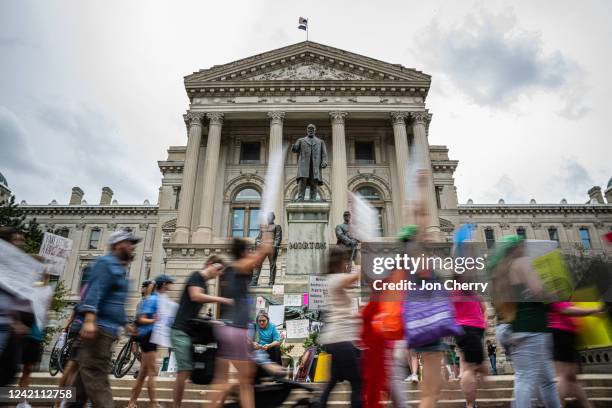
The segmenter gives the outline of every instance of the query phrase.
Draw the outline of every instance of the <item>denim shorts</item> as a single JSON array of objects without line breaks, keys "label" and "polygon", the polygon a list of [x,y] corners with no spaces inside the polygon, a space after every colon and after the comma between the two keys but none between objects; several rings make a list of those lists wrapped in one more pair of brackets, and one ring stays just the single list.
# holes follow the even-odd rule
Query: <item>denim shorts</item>
[{"label": "denim shorts", "polygon": [[437,341],[423,345],[423,346],[416,347],[414,348],[415,352],[419,353],[432,352],[444,352],[448,350],[448,345],[441,339],[437,340]]}]

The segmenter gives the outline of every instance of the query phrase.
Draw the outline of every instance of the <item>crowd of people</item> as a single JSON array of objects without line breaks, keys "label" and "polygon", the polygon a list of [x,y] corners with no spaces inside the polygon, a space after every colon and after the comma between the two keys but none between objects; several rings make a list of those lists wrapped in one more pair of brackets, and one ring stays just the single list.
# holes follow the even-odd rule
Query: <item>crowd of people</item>
[{"label": "crowd of people", "polygon": [[[478,391],[486,376],[498,374],[497,343],[502,346],[514,369],[514,407],[529,408],[537,397],[548,408],[561,407],[565,398],[575,398],[586,408],[592,406],[577,379],[579,368],[576,318],[605,312],[604,308],[582,308],[547,291],[525,253],[525,242],[520,236],[506,236],[498,243],[487,267],[491,276],[497,339],[485,338],[488,320],[486,303],[479,294],[469,291],[452,291],[446,298],[412,299],[405,293],[390,291],[371,291],[369,302],[356,311],[350,290],[363,278],[357,268],[351,268],[352,254],[341,248],[331,248],[322,274],[326,276],[328,292],[320,341],[324,350],[332,356],[329,379],[317,401],[317,406],[326,407],[334,386],[345,380],[350,384],[350,406],[355,407],[381,407],[388,398],[397,407],[407,407],[406,382],[420,384],[418,407],[436,407],[445,380],[458,380],[468,408],[478,407]],[[281,361],[281,335],[264,310],[254,315],[249,289],[253,276],[265,258],[273,254],[274,246],[264,241],[253,250],[247,240],[232,239],[230,262],[215,255],[208,258],[203,268],[190,274],[181,289],[172,321],[168,322],[168,342],[177,365],[172,407],[181,407],[186,384],[194,369],[194,323],[201,315],[203,306],[216,304],[219,310],[218,319],[210,323],[218,344],[214,365],[214,374],[205,397],[207,407],[221,407],[233,391],[244,408],[255,408],[254,384],[258,370],[263,367],[273,376],[285,376]],[[162,275],[142,283],[141,298],[131,322],[126,313],[128,294],[128,267],[139,240],[129,230],[119,230],[108,239],[109,253],[98,258],[86,269],[78,303],[65,326],[66,337],[74,343],[59,385],[76,387],[76,400],[65,405],[81,408],[89,402],[95,407],[114,407],[109,375],[115,342],[122,331],[133,337],[139,347],[140,364],[128,406],[134,408],[146,382],[150,408],[160,407],[156,392],[158,349],[163,343],[155,339],[155,328],[161,317],[160,309],[176,281],[172,276]],[[20,365],[22,369],[17,385],[26,388],[34,365],[40,360],[42,333],[26,304],[0,289],[0,387],[12,383]],[[399,238],[406,253],[418,255],[430,252],[425,202],[415,204],[410,211],[414,223],[402,229]],[[435,270],[422,267],[412,273],[397,269],[384,278],[389,282],[403,280],[434,282],[439,278]],[[2,228],[0,238],[18,248],[23,247],[23,233]],[[211,281],[219,281],[221,296],[209,294],[208,286]],[[228,380],[231,367],[236,370],[238,385]],[[426,189],[425,174],[420,174],[419,186]],[[27,402],[23,401],[20,408],[27,408]],[[456,279],[469,279],[466,274]]]}]

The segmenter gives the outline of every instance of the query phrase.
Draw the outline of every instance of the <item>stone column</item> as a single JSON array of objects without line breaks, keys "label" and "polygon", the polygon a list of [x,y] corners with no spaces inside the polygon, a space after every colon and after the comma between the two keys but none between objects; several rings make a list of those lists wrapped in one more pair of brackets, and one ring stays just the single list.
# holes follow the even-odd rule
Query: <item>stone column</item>
[{"label": "stone column", "polygon": [[334,111],[330,113],[332,125],[332,151],[331,184],[331,214],[329,228],[331,242],[336,242],[335,230],[335,226],[343,222],[343,212],[348,210],[347,188],[348,184],[346,151],[345,132],[345,118],[348,112]]},{"label": "stone column", "polygon": [[216,197],[215,194],[215,187],[217,176],[221,136],[221,132],[223,121],[223,113],[219,112],[213,112],[206,115],[209,120],[209,128],[206,152],[205,165],[203,174],[204,178],[204,185],[201,203],[199,225],[197,231],[193,234],[192,243],[209,243],[212,239],[212,224],[214,205]]},{"label": "stone column", "polygon": [[440,239],[440,231],[438,211],[434,182],[433,181],[433,170],[431,163],[428,140],[427,139],[427,131],[426,127],[431,119],[431,115],[426,112],[412,112],[411,116],[413,120],[413,130],[415,153],[417,157],[413,159],[422,164],[422,167],[430,172],[430,180],[428,180],[428,187],[426,190],[426,199],[429,216],[429,220],[427,230],[431,232],[435,240]]},{"label": "stone column", "polygon": [[193,202],[199,151],[201,142],[202,132],[202,120],[205,113],[197,112],[190,112],[185,115],[185,121],[189,131],[189,135],[184,163],[180,197],[177,219],[177,226],[172,238],[172,242],[183,243],[187,243],[189,239],[191,224]]},{"label": "stone column", "polygon": [[397,197],[400,203],[400,214],[398,214],[398,229],[404,226],[410,221],[407,209],[407,201],[408,197],[406,189],[406,180],[407,168],[409,161],[409,152],[406,125],[405,119],[409,116],[408,112],[397,111],[390,113],[392,121],[394,137],[395,151],[395,155],[397,170],[397,175],[399,187],[399,193]]},{"label": "stone column", "polygon": [[[270,120],[270,134],[269,143],[268,166],[270,165],[271,159],[275,154],[282,154],[283,148],[283,122],[286,112],[276,111],[267,112],[267,116]],[[274,211],[276,218],[275,223],[282,226],[284,225],[284,186],[285,182],[284,175],[284,156],[283,159],[283,165],[280,170],[278,192],[277,201],[274,206]]]}]

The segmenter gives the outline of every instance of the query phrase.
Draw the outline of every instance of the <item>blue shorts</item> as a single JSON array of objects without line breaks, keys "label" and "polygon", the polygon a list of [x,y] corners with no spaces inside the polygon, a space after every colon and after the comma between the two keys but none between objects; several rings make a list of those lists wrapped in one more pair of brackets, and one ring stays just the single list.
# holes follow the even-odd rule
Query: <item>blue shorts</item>
[{"label": "blue shorts", "polygon": [[432,352],[444,352],[448,350],[448,345],[440,339],[437,341],[417,347],[414,348],[415,352],[419,353]]}]

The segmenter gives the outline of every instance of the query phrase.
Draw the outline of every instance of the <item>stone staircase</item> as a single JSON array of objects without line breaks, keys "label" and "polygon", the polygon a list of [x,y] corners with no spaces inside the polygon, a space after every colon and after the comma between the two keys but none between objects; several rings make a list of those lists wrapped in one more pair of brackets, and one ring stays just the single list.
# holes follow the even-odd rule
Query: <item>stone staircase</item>
[{"label": "stone staircase", "polygon": [[[479,407],[490,408],[510,407],[512,398],[513,376],[505,375],[489,376],[479,389],[478,394],[478,401]],[[594,406],[599,408],[612,407],[612,374],[585,374],[580,376],[580,380]],[[458,381],[452,381],[444,384],[441,398],[437,406],[447,408],[459,408],[464,406],[464,402]],[[200,386],[188,383],[184,397],[183,406],[187,408],[201,408],[202,403],[210,399],[212,391],[205,386]],[[121,379],[111,378],[111,384],[117,408],[126,406],[129,399],[134,379],[127,376]],[[174,377],[157,377],[157,391],[158,401],[165,407],[171,406]],[[350,389],[347,383],[341,383],[335,389],[330,398],[329,406],[349,406]],[[32,387],[56,385],[58,377],[52,377],[45,373],[34,373],[32,381]],[[283,406],[291,406],[291,402],[310,395],[316,397],[324,384],[313,383],[312,386],[317,390],[313,395],[304,390],[294,390]],[[419,396],[418,386],[406,382],[404,391],[412,407],[418,406]],[[138,401],[140,407],[148,407],[147,392],[145,386]]]}]

